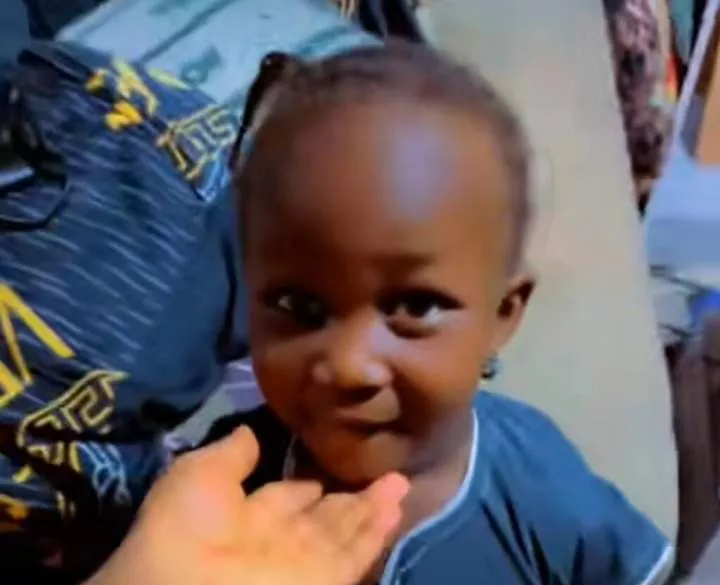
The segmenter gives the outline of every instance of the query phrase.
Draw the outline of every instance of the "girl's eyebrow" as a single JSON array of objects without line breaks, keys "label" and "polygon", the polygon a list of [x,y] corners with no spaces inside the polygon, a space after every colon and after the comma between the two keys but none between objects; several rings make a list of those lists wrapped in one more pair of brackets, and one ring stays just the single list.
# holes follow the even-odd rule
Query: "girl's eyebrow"
[{"label": "girl's eyebrow", "polygon": [[430,252],[422,251],[391,251],[389,252],[380,252],[373,255],[373,262],[382,267],[388,269],[402,270],[405,271],[418,269],[432,263],[436,256]]}]

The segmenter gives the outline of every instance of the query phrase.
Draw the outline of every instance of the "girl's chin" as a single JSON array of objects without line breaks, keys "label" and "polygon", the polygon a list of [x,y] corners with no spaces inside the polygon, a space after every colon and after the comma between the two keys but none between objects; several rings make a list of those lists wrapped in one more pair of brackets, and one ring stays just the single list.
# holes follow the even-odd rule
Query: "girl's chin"
[{"label": "girl's chin", "polygon": [[405,469],[408,446],[405,441],[393,435],[386,433],[361,434],[350,432],[335,432],[315,436],[305,443],[313,458],[326,473],[340,483],[355,486],[364,486],[389,472]]}]

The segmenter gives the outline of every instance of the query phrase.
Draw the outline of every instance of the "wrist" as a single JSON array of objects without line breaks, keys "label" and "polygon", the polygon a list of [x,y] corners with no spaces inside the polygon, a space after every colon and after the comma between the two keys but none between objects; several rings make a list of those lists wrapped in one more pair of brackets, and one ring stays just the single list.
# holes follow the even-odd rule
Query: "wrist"
[{"label": "wrist", "polygon": [[117,555],[123,550],[124,542],[119,549],[88,579],[80,585],[139,585],[128,580],[127,569],[123,571],[122,566],[122,562],[118,563]]},{"label": "wrist", "polygon": [[108,565],[103,565],[100,569],[87,580],[80,585],[122,585],[121,581],[114,579],[111,575],[112,571],[110,571]]}]

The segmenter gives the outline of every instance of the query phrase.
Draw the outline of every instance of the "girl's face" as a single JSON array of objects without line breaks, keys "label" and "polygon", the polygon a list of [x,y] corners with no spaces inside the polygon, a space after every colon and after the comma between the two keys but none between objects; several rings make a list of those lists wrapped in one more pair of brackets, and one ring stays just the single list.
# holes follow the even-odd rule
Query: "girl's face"
[{"label": "girl's face", "polygon": [[454,447],[457,434],[466,434],[468,414],[484,364],[510,337],[525,306],[520,279],[508,277],[514,228],[505,171],[495,150],[491,134],[479,120],[446,109],[415,104],[385,103],[336,106],[303,128],[302,121],[268,130],[265,148],[276,139],[285,153],[268,193],[256,193],[246,208],[246,274],[251,293],[251,346],[256,374],[269,405],[299,438],[322,468],[343,483],[362,484],[392,469],[413,473]]}]

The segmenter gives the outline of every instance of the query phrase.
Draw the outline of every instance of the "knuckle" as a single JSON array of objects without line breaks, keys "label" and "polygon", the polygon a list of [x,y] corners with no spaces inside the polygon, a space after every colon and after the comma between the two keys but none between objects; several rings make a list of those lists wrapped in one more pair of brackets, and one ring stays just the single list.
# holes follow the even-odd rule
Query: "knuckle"
[{"label": "knuckle", "polygon": [[327,545],[328,539],[327,535],[320,528],[316,522],[306,517],[301,517],[292,526],[292,537],[301,546],[310,550],[315,550],[319,548],[323,548]]},{"label": "knuckle", "polygon": [[354,496],[350,498],[342,500],[339,504],[343,515],[347,517],[361,518],[367,516],[370,512],[370,507],[365,498]]},{"label": "knuckle", "polygon": [[348,511],[359,510],[364,507],[363,499],[355,495],[349,494],[331,494],[324,499],[322,503],[324,505],[328,508],[338,511]]},{"label": "knuckle", "polygon": [[256,499],[265,502],[276,502],[284,499],[287,494],[287,486],[281,482],[273,482],[265,485],[256,492],[255,493]]},{"label": "knuckle", "polygon": [[173,462],[170,466],[169,473],[174,474],[180,474],[184,475],[193,472],[202,466],[202,453],[198,452],[191,452],[182,455]]}]

